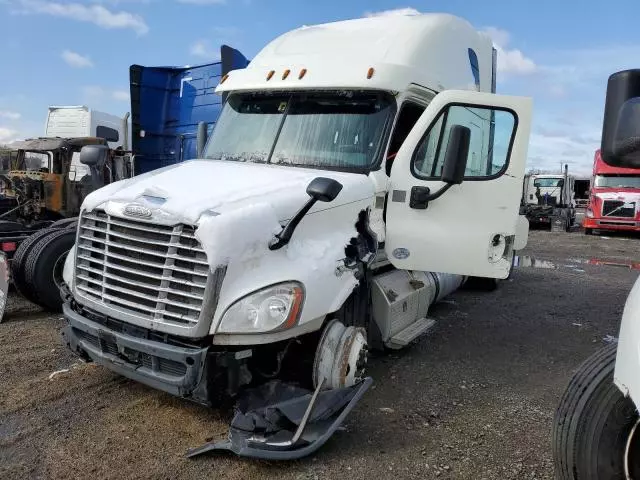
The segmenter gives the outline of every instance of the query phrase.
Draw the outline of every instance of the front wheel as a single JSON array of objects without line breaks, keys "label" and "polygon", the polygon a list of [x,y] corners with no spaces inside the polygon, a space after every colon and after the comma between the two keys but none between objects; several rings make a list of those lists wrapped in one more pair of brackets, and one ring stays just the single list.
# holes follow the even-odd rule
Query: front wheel
[{"label": "front wheel", "polygon": [[585,228],[584,231],[585,235],[592,235],[593,233],[593,229],[589,228]]},{"label": "front wheel", "polygon": [[558,480],[612,480],[623,479],[640,480],[640,418],[632,401],[623,395],[613,382],[613,377],[616,355],[616,344],[601,349],[584,362],[571,380],[562,398],[554,419],[553,428],[553,451],[556,473]]}]

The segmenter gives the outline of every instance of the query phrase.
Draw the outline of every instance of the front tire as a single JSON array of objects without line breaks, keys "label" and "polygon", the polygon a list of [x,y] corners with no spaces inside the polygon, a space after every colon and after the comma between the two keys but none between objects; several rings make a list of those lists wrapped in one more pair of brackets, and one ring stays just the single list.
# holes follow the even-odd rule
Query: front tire
[{"label": "front tire", "polygon": [[593,233],[593,229],[589,228],[585,228],[584,232],[586,236],[587,235],[592,235]]},{"label": "front tire", "polygon": [[562,398],[554,419],[553,428],[553,451],[556,473],[558,480],[595,480],[640,479],[640,430],[638,413],[632,401],[623,395],[613,382],[617,345],[613,344],[598,351],[582,364],[571,380]]}]

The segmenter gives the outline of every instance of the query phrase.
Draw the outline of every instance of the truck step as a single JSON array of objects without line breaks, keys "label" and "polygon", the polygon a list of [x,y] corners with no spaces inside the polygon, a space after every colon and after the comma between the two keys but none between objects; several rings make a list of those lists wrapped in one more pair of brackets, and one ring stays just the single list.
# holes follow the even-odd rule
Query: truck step
[{"label": "truck step", "polygon": [[435,326],[436,322],[434,319],[426,318],[420,318],[392,337],[386,342],[386,347],[393,349],[399,349],[406,346],[413,340],[429,331]]}]

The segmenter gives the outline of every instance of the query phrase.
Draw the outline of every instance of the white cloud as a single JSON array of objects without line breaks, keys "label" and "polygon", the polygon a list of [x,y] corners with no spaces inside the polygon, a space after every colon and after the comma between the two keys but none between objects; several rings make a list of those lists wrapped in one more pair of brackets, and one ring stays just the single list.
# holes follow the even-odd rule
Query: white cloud
[{"label": "white cloud", "polygon": [[405,8],[400,8],[381,11],[375,12],[365,12],[364,16],[367,17],[392,16],[420,15],[420,13],[417,9],[409,7],[403,7]]},{"label": "white cloud", "polygon": [[534,61],[523,54],[521,50],[517,49],[511,49],[507,48],[511,39],[509,32],[495,27],[487,27],[482,30],[488,34],[491,38],[497,51],[497,66],[498,74],[509,75],[529,75],[534,73],[539,69]]},{"label": "white cloud", "polygon": [[177,0],[179,4],[180,3],[196,5],[218,5],[225,4],[227,0]]},{"label": "white cloud", "polygon": [[17,112],[2,110],[0,110],[0,118],[2,118],[10,120],[17,120],[21,118],[21,114]]},{"label": "white cloud", "polygon": [[62,59],[69,65],[76,68],[84,68],[93,67],[93,63],[88,56],[84,56],[78,53],[68,50],[64,50],[61,55]]},{"label": "white cloud", "polygon": [[5,127],[0,127],[0,144],[7,144],[12,142],[18,139],[18,133],[16,130],[7,128]]},{"label": "white cloud", "polygon": [[119,101],[129,101],[130,97],[129,92],[125,90],[114,90],[111,94],[112,98]]},{"label": "white cloud", "polygon": [[205,40],[199,40],[190,45],[189,53],[193,56],[204,58],[210,61],[217,61],[220,57],[220,53],[218,47],[214,47],[210,45],[210,43]]},{"label": "white cloud", "polygon": [[78,21],[92,23],[104,29],[130,29],[134,31],[139,35],[143,35],[150,31],[142,16],[125,11],[113,11],[101,5],[87,5],[80,3],[62,3],[40,0],[19,0],[20,8],[13,13],[32,14],[43,14],[58,17],[72,19]]}]

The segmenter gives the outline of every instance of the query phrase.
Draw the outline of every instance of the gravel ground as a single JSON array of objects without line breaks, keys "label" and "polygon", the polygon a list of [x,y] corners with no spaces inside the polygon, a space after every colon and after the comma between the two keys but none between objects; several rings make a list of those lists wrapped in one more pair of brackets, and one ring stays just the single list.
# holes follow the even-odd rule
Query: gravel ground
[{"label": "gravel ground", "polygon": [[269,463],[216,454],[187,461],[184,457],[185,449],[225,435],[232,412],[202,408],[116,376],[101,367],[80,363],[61,344],[59,331],[64,322],[57,316],[47,315],[13,295],[0,331],[0,478],[186,478],[213,478],[238,479],[272,477],[303,479],[343,477],[372,478],[553,479],[550,445],[551,421],[560,396],[573,370],[611,336],[616,336],[625,298],[639,272],[624,266],[590,265],[589,259],[640,262],[639,239],[620,236],[586,236],[578,231],[568,234],[532,230],[521,266],[494,293],[459,291],[431,310],[439,325],[430,335],[398,354],[378,356],[371,360],[369,372],[376,382],[350,416],[344,432],[340,432],[315,456],[291,463]]}]

